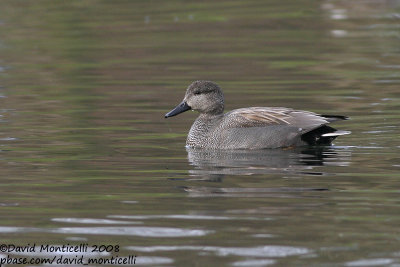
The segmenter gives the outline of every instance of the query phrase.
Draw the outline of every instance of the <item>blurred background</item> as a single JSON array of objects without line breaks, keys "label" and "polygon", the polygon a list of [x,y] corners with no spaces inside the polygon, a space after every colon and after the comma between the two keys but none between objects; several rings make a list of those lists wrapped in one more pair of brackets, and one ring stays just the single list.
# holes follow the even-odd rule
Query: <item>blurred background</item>
[{"label": "blurred background", "polygon": [[[73,1],[15,1],[0,1],[0,243],[21,245],[34,244],[109,244],[122,246],[118,256],[137,255],[137,264],[164,266],[367,266],[398,266],[400,262],[399,240],[400,112],[400,0],[313,1],[309,0],[189,1],[109,1],[95,0]],[[184,148],[187,133],[197,114],[190,112],[165,120],[164,115],[182,100],[186,88],[193,80],[214,80],[224,89],[227,110],[251,106],[283,106],[326,114],[348,115],[351,120],[335,124],[336,128],[353,131],[351,135],[339,137],[332,147],[258,151],[191,151]],[[84,257],[110,257],[116,253],[89,254]],[[26,256],[60,256],[53,253]]]}]

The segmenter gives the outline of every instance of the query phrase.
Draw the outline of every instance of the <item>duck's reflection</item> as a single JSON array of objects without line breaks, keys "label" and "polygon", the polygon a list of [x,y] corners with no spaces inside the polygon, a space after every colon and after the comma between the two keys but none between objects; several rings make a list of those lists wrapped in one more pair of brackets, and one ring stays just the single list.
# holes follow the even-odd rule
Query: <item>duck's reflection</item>
[{"label": "duck's reflection", "polygon": [[324,166],[328,165],[341,166],[347,166],[349,163],[351,152],[348,148],[328,146],[330,147],[306,147],[291,149],[275,149],[253,150],[210,150],[187,148],[189,162],[194,168],[188,172],[194,176],[204,176],[215,179],[221,178],[224,175],[243,175],[283,173],[323,175],[323,172],[314,170],[315,166]]}]

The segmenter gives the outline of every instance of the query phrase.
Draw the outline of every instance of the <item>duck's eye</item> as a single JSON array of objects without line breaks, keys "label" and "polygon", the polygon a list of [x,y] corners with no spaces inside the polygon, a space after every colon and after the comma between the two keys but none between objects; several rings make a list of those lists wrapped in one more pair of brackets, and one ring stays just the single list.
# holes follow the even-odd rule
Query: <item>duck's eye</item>
[{"label": "duck's eye", "polygon": [[200,95],[202,93],[200,91],[196,91],[195,90],[194,95]]}]

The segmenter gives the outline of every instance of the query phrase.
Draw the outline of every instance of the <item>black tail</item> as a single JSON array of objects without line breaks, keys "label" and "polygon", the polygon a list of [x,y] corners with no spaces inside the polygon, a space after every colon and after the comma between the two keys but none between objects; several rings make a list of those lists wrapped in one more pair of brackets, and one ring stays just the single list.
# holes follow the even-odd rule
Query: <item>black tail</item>
[{"label": "black tail", "polygon": [[[306,133],[301,136],[302,141],[303,141],[310,145],[330,145],[332,142],[337,136],[349,134],[352,132],[348,131],[339,131],[332,127],[325,125],[321,125],[321,126]],[[346,116],[338,115],[318,115],[326,119],[326,121],[331,122],[337,121],[340,120],[346,120],[350,119]]]},{"label": "black tail", "polygon": [[309,145],[330,145],[332,142],[337,136],[331,135],[333,136],[323,136],[323,135],[331,133],[335,133],[337,131],[336,129],[326,125],[323,125],[311,131],[306,133],[301,136],[302,141],[306,142]]}]

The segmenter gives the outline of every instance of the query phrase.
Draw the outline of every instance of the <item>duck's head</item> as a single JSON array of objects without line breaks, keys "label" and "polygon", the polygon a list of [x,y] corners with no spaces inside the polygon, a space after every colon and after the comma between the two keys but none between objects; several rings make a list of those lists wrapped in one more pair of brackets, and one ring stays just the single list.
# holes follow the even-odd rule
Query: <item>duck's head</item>
[{"label": "duck's head", "polygon": [[176,107],[165,115],[165,118],[171,117],[179,114],[188,110],[195,110],[203,114],[215,115],[222,114],[224,109],[224,98],[223,93],[221,89],[216,83],[209,81],[195,81],[188,87],[184,98],[182,102]]}]

